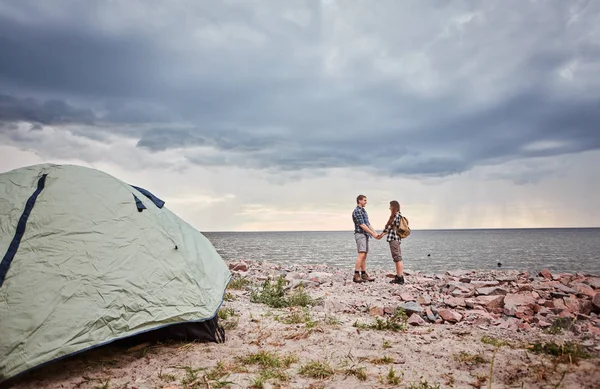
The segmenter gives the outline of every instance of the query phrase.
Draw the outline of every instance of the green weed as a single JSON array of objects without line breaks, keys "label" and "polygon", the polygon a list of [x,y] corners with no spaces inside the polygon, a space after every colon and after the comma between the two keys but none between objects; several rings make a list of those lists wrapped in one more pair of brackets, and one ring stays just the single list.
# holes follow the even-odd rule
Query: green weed
[{"label": "green weed", "polygon": [[370,362],[377,365],[390,364],[391,364],[395,362],[394,358],[391,357],[386,355],[386,356],[381,357],[372,359]]},{"label": "green weed", "polygon": [[550,342],[548,343],[536,343],[530,346],[533,352],[540,354],[547,354],[556,357],[558,363],[577,363],[581,359],[586,359],[591,357],[591,355],[585,351],[584,347],[579,344],[570,342],[566,342],[562,344],[558,344],[554,342]]},{"label": "green weed", "polygon": [[304,376],[313,378],[322,379],[327,378],[335,374],[334,369],[330,366],[328,362],[315,360],[309,362],[305,365],[300,368],[299,373]]},{"label": "green weed", "polygon": [[269,280],[265,280],[259,290],[254,290],[251,292],[250,301],[254,303],[261,303],[273,308],[280,308],[297,306],[306,307],[317,305],[320,301],[319,299],[314,299],[304,291],[303,286],[299,286],[295,292],[291,294],[286,293],[284,288],[285,284],[285,279],[281,276],[273,283]]},{"label": "green weed", "polygon": [[409,385],[408,389],[440,389],[441,387],[439,382],[433,383],[435,384],[430,384],[427,380],[423,380],[422,376],[419,382],[411,382]]},{"label": "green weed", "polygon": [[495,338],[485,335],[481,337],[481,341],[482,343],[492,345],[496,347],[501,347],[509,344],[508,342]]},{"label": "green weed", "polygon": [[241,290],[245,288],[247,286],[252,285],[251,281],[246,278],[240,277],[234,277],[232,279],[227,287],[227,289],[237,290]]},{"label": "green weed", "polygon": [[398,385],[403,379],[403,374],[401,371],[399,376],[393,368],[394,367],[390,367],[386,379],[387,379],[387,383],[391,385]]},{"label": "green weed", "polygon": [[362,381],[366,381],[367,379],[367,375],[366,368],[364,367],[351,367],[344,370],[344,373],[349,376],[355,376],[358,380]]},{"label": "green weed", "polygon": [[487,363],[488,361],[483,355],[479,353],[477,354],[471,354],[467,352],[461,351],[460,353],[456,354],[453,355],[454,359],[459,362],[469,365],[475,365]]}]

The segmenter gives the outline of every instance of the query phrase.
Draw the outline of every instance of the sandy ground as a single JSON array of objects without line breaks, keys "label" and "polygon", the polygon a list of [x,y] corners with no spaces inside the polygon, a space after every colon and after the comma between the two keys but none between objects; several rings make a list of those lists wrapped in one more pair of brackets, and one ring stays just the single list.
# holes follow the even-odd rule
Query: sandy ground
[{"label": "sandy ground", "polygon": [[[429,290],[420,283],[420,275],[407,275],[407,285],[391,285],[384,271],[374,271],[375,282],[360,284],[351,283],[348,269],[298,267],[286,269],[264,264],[251,264],[249,270],[238,273],[252,284],[229,290],[221,310],[227,338],[225,344],[203,343],[143,344],[130,350],[109,345],[44,367],[22,377],[11,387],[20,389],[47,388],[139,388],[292,388],[382,388],[393,387],[418,388],[600,388],[600,337],[595,333],[565,330],[552,334],[546,329],[534,327],[526,330],[503,329],[491,322],[425,323],[398,331],[361,328],[376,321],[389,319],[389,314],[382,314],[379,308],[392,307],[400,302],[402,293],[423,294]],[[307,282],[304,292],[321,302],[307,310],[297,307],[271,308],[264,304],[251,302],[251,289],[258,290],[262,281],[269,276],[286,275],[289,280],[307,278],[311,271],[320,271],[320,282]],[[535,344],[564,346],[569,343],[578,345],[589,356],[584,359],[561,357],[535,352]],[[299,323],[286,324],[295,318]],[[439,279],[440,286],[448,280]]]}]

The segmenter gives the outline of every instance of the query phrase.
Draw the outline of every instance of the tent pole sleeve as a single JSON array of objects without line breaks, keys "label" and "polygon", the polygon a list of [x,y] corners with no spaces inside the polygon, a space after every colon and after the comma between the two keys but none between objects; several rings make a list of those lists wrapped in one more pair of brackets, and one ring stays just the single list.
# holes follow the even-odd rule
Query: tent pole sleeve
[{"label": "tent pole sleeve", "polygon": [[23,212],[18,222],[15,234],[10,244],[8,249],[0,263],[0,287],[2,286],[12,261],[17,253],[21,240],[25,232],[27,221],[34,206],[37,198],[44,188],[47,174],[43,174],[39,179],[37,184],[37,188],[27,201]]}]

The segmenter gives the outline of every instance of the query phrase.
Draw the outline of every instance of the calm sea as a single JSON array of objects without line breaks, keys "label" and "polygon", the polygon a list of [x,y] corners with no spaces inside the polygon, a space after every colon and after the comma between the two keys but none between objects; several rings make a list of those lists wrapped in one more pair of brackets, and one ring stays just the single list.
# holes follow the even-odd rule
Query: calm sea
[{"label": "calm sea", "polygon": [[[406,270],[440,274],[450,270],[485,270],[498,269],[497,263],[502,263],[501,269],[528,270],[536,273],[545,268],[555,272],[580,272],[600,275],[600,228],[575,228],[571,229],[489,229],[467,230],[414,230],[408,238],[402,241],[402,251]],[[282,264],[326,264],[331,266],[352,268],[356,257],[354,237],[351,231],[320,232],[207,232],[203,233],[212,243],[224,259],[234,261],[238,260],[265,261]],[[383,239],[378,241],[371,239],[368,257],[368,268],[380,268],[393,269],[388,243]]]}]

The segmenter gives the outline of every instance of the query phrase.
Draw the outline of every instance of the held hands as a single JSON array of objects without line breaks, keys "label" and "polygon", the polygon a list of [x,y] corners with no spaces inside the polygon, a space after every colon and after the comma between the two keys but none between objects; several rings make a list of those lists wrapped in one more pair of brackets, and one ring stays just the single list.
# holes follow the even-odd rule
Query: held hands
[{"label": "held hands", "polygon": [[383,234],[376,234],[378,235],[374,235],[373,237],[378,240],[380,240],[383,236]]}]

